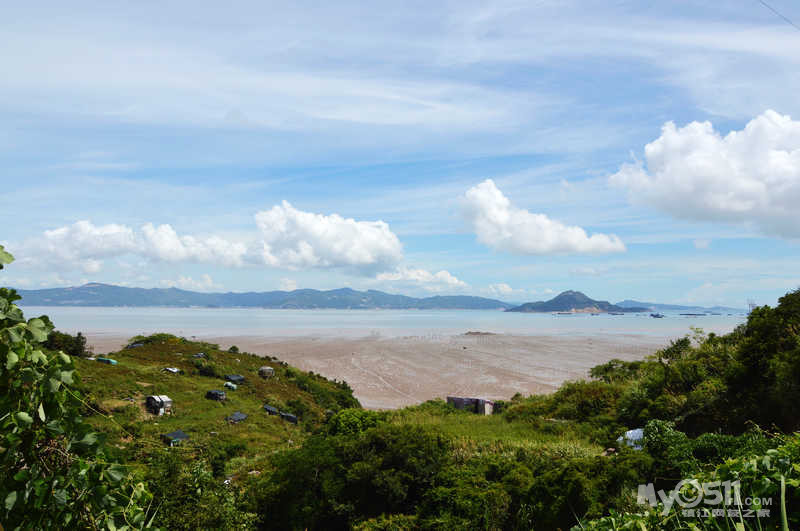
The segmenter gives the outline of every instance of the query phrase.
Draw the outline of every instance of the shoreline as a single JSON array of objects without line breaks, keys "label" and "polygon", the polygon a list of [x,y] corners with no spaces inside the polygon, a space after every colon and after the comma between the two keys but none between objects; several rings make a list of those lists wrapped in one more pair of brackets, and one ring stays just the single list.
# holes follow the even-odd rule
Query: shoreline
[{"label": "shoreline", "polygon": [[[631,334],[557,335],[520,335],[496,333],[430,334],[386,337],[367,332],[360,337],[313,336],[203,335],[194,339],[219,344],[223,349],[235,344],[240,350],[263,356],[274,356],[298,368],[320,374],[330,379],[346,380],[363,406],[370,409],[394,409],[449,395],[474,396],[492,399],[508,399],[518,392],[524,395],[552,392],[565,381],[587,377],[589,368],[615,358],[630,360],[640,359],[667,345],[670,338]],[[98,354],[116,351],[125,345],[130,337],[118,334],[85,332],[88,345]]]}]

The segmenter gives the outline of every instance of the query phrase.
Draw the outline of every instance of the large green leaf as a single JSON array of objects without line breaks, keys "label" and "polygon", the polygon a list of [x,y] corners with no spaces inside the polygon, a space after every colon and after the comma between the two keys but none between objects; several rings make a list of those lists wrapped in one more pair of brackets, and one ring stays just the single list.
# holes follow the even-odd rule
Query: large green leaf
[{"label": "large green leaf", "polygon": [[50,392],[54,392],[53,393],[58,391],[61,385],[61,381],[57,380],[53,378],[49,378],[49,388]]},{"label": "large green leaf", "polygon": [[14,351],[10,351],[7,356],[6,363],[6,369],[10,369],[14,367],[19,360],[18,356]]},{"label": "large green leaf", "polygon": [[32,417],[26,412],[19,411],[15,414],[15,418],[19,424],[26,426],[30,426],[33,422]]},{"label": "large green leaf", "polygon": [[67,501],[67,494],[66,490],[62,489],[58,489],[53,492],[53,497],[58,505],[66,505]]},{"label": "large green leaf", "polygon": [[46,363],[47,359],[45,355],[39,350],[36,350],[31,353],[31,357],[30,358],[33,363]]},{"label": "large green leaf", "polygon": [[88,432],[79,440],[74,441],[72,444],[75,447],[80,450],[86,450],[90,448],[98,443],[98,434],[93,432]]},{"label": "large green leaf", "polygon": [[105,471],[106,475],[112,482],[117,483],[121,481],[125,477],[127,472],[125,467],[121,466],[117,464],[114,464]]},{"label": "large green leaf", "polygon": [[1,244],[0,247],[0,269],[3,269],[4,264],[8,264],[14,261],[13,255],[7,252]]},{"label": "large green leaf", "polygon": [[42,342],[46,341],[49,332],[46,323],[41,319],[37,318],[29,319],[27,326],[33,337],[34,341],[38,342]]},{"label": "large green leaf", "polygon": [[8,335],[9,339],[12,344],[22,342],[24,338],[25,325],[22,322],[12,327],[7,328],[4,330]]},{"label": "large green leaf", "polygon": [[5,501],[5,506],[6,510],[10,511],[14,506],[16,502],[17,498],[17,493],[16,491],[12,491],[6,496]]}]

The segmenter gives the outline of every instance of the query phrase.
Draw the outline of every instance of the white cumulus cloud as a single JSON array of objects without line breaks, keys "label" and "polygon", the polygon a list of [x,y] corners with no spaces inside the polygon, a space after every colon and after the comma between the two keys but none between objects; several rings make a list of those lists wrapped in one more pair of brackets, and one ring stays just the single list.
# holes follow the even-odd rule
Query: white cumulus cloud
[{"label": "white cumulus cloud", "polygon": [[127,226],[115,224],[97,226],[86,220],[80,220],[71,225],[45,231],[42,236],[26,243],[20,250],[20,259],[23,264],[37,263],[57,264],[63,268],[80,267],[85,273],[97,273],[102,267],[103,259],[137,251],[139,246],[135,232]]},{"label": "white cumulus cloud", "polygon": [[29,240],[21,246],[21,258],[24,263],[64,269],[79,268],[88,273],[98,273],[102,268],[104,259],[131,254],[147,257],[155,261],[212,263],[230,266],[242,265],[247,249],[243,243],[231,242],[219,237],[198,238],[191,236],[179,236],[170,225],[155,226],[147,222],[139,231],[127,226],[118,224],[96,225],[85,219],[69,225],[46,231],[40,237]]},{"label": "white cumulus cloud", "polygon": [[301,211],[284,201],[270,210],[257,213],[255,217],[262,239],[261,257],[267,265],[292,269],[345,267],[365,271],[383,271],[393,268],[403,258],[402,245],[387,223],[380,221],[357,221],[351,218],[344,218],[336,214],[326,215]]},{"label": "white cumulus cloud", "polygon": [[582,227],[566,225],[543,214],[533,213],[513,206],[510,201],[497,187],[491,178],[469,189],[465,194],[466,206],[466,214],[480,242],[494,249],[519,254],[539,255],[556,254],[581,253],[599,254],[625,251],[624,243],[616,236],[597,233],[590,236]]},{"label": "white cumulus cloud", "polygon": [[190,236],[179,236],[170,225],[164,224],[157,226],[147,222],[142,228],[141,252],[158,260],[170,262],[182,262],[189,261],[211,263],[216,263],[227,266],[242,266],[243,258],[247,251],[246,245],[240,242],[230,242],[222,238],[214,236],[203,239]]},{"label": "white cumulus cloud", "polygon": [[335,214],[325,215],[299,211],[285,201],[269,210],[255,214],[258,231],[246,237],[249,243],[227,239],[216,235],[202,236],[180,234],[169,224],[144,223],[139,229],[117,224],[97,225],[85,220],[44,232],[40,237],[29,239],[20,245],[18,255],[21,262],[47,269],[80,269],[91,275],[102,270],[104,259],[133,255],[155,262],[178,263],[203,263],[229,267],[264,265],[294,270],[320,268],[343,268],[371,276],[378,272],[394,270],[403,257],[402,244],[384,221],[358,221]]},{"label": "white cumulus cloud", "polygon": [[203,274],[199,279],[195,279],[189,276],[181,276],[176,280],[162,280],[161,285],[165,287],[174,287],[187,290],[196,291],[209,291],[223,288],[222,286],[214,282],[211,276],[207,274]]},{"label": "white cumulus cloud", "polygon": [[466,288],[468,285],[444,269],[434,273],[424,269],[401,266],[396,269],[397,270],[381,273],[376,276],[377,281],[398,283],[402,285],[409,285],[418,286],[430,291],[440,291]]},{"label": "white cumulus cloud", "polygon": [[692,122],[680,129],[672,122],[665,123],[660,137],[645,146],[644,161],[622,166],[610,179],[611,184],[627,189],[633,201],[652,205],[680,219],[751,224],[767,234],[790,238],[800,238],[800,218],[797,213],[797,206],[800,202],[800,121],[793,121],[791,117],[768,110],[749,122],[742,130],[732,131],[723,137],[709,122]]}]

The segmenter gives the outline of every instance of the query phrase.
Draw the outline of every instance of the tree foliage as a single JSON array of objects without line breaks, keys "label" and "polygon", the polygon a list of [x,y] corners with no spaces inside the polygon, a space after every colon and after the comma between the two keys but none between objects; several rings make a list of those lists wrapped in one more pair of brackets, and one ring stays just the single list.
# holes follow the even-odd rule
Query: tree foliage
[{"label": "tree foliage", "polygon": [[[22,311],[14,302],[21,299],[13,289],[0,288],[0,500],[3,525],[8,529],[120,529],[141,528],[147,525],[146,507],[151,497],[142,483],[131,484],[126,467],[106,462],[103,446],[103,436],[91,430],[81,417],[82,398],[75,388],[77,377],[72,359],[62,352],[45,353],[42,349],[53,326],[46,318],[25,319]],[[0,246],[0,266],[11,262],[14,258]]]},{"label": "tree foliage", "polygon": [[345,529],[362,520],[392,513],[413,513],[432,484],[436,475],[449,460],[448,443],[443,437],[418,427],[402,427],[383,425],[351,436],[318,434],[308,439],[302,448],[277,455],[274,460],[275,470],[255,490],[257,509],[265,528],[275,529]]},{"label": "tree foliage", "polygon": [[56,330],[52,330],[43,345],[46,349],[54,351],[61,351],[70,356],[79,357],[83,357],[88,355],[86,344],[86,337],[80,332],[73,336],[73,335]]}]

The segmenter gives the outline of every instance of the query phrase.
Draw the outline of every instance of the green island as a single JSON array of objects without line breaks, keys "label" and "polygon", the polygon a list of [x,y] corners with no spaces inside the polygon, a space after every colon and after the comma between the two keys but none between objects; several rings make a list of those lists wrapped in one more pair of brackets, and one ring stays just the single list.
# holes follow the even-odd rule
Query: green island
[{"label": "green island", "polygon": [[[588,380],[568,382],[551,395],[515,396],[496,404],[493,415],[479,415],[436,400],[394,411],[362,410],[349,385],[296,369],[278,360],[166,334],[132,338],[126,348],[98,356],[85,351],[85,338],[55,331],[49,318],[22,315],[14,290],[0,287],[0,498],[3,529],[344,529],[375,530],[434,529],[550,530],[563,529],[797,529],[800,525],[800,349],[800,290],[786,294],[776,307],[756,307],[734,332],[721,336],[695,331],[638,362],[611,361],[592,369]],[[147,397],[167,395],[172,402],[162,415],[147,406]],[[642,427],[641,439],[620,439],[627,431]],[[224,387],[227,375],[243,376],[235,388]],[[205,398],[210,390],[225,391],[225,401]],[[0,268],[14,258],[0,246]],[[733,497],[724,487],[735,484]]]}]

